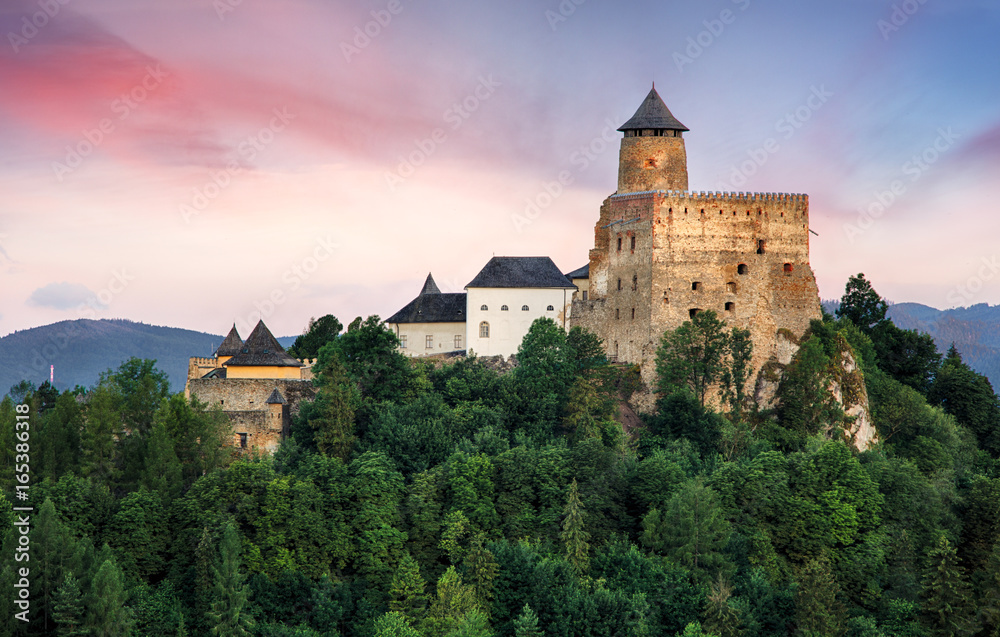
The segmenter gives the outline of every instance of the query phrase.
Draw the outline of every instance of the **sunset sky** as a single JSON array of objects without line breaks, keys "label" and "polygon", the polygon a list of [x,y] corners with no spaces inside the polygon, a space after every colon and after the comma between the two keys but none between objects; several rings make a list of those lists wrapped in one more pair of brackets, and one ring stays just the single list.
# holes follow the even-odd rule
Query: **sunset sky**
[{"label": "sunset sky", "polygon": [[691,189],[807,193],[811,203],[811,262],[824,298],[840,297],[848,275],[863,271],[884,297],[942,308],[1000,301],[1000,3],[990,0],[687,1],[529,0],[445,2],[438,0],[2,0],[0,15],[0,334],[73,318],[121,318],[223,334],[234,321],[245,337],[261,312],[275,335],[299,334],[311,316],[390,315],[415,296],[430,271],[444,292],[460,291],[493,255],[550,256],[564,272],[586,264],[601,201],[616,188],[619,126],[634,113],[653,83],[673,113],[685,125]]}]

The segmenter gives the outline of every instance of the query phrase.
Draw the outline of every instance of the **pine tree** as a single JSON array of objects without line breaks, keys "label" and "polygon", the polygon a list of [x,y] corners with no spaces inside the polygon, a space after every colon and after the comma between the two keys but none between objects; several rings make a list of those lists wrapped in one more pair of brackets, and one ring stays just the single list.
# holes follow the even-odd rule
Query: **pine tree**
[{"label": "pine tree", "polygon": [[427,597],[425,593],[426,583],[419,571],[419,565],[407,551],[403,556],[393,578],[390,594],[390,610],[398,612],[405,616],[413,624],[418,624],[426,617],[427,607]]},{"label": "pine tree", "polygon": [[77,580],[72,573],[66,573],[63,583],[56,591],[53,598],[52,617],[56,625],[56,636],[61,637],[74,637],[83,636],[88,634],[84,623],[85,617],[82,594]]},{"label": "pine tree", "polygon": [[498,565],[492,552],[485,548],[485,536],[481,532],[471,539],[469,548],[463,559],[463,563],[467,581],[474,589],[481,608],[488,613],[489,604],[493,598],[494,584],[498,571]]},{"label": "pine tree", "polygon": [[213,568],[214,594],[208,618],[213,634],[217,637],[249,637],[254,624],[252,618],[247,611],[249,590],[245,582],[245,575],[240,572],[240,540],[236,527],[229,521],[224,528],[220,544],[218,565]]},{"label": "pine tree", "polygon": [[962,637],[974,634],[977,630],[973,614],[974,608],[970,587],[958,562],[956,551],[943,534],[937,543],[928,553],[928,567],[925,571],[922,585],[923,611],[926,622],[934,637]]},{"label": "pine tree", "polygon": [[140,477],[140,485],[151,491],[159,494],[165,502],[171,501],[179,496],[182,488],[182,467],[175,451],[173,442],[163,422],[157,419],[152,428],[146,452],[145,467]]},{"label": "pine tree", "polygon": [[126,605],[127,594],[123,582],[123,575],[112,556],[103,562],[93,579],[88,605],[89,613],[87,622],[90,633],[95,637],[126,637],[130,633],[133,621],[132,612]]},{"label": "pine tree", "polygon": [[996,543],[985,567],[986,578],[984,583],[980,600],[979,617],[986,637],[1000,637],[1000,543]]},{"label": "pine tree", "polygon": [[832,572],[828,561],[821,558],[809,562],[802,570],[798,579],[799,583],[796,599],[796,620],[800,631],[805,635],[820,637],[839,637],[846,632],[847,610],[837,598],[840,589]]},{"label": "pine tree", "polygon": [[32,539],[31,559],[33,576],[32,588],[39,596],[39,609],[42,614],[41,623],[45,631],[49,631],[52,627],[51,609],[53,608],[53,597],[64,580],[66,573],[80,567],[73,558],[76,551],[76,543],[60,522],[51,499],[46,498],[39,510],[31,535]]},{"label": "pine tree", "polygon": [[589,571],[589,546],[588,542],[590,535],[584,529],[584,510],[580,499],[577,481],[575,477],[570,486],[562,526],[561,538],[566,548],[566,559],[574,568],[579,576]]},{"label": "pine tree", "polygon": [[538,626],[538,619],[537,615],[530,606],[526,603],[523,608],[521,614],[514,620],[513,624],[515,632],[515,637],[541,637],[543,633]]},{"label": "pine tree", "polygon": [[318,448],[323,454],[340,458],[346,463],[349,459],[351,450],[356,439],[354,434],[355,414],[355,405],[358,399],[354,385],[348,376],[347,371],[335,353],[328,349],[322,353],[318,359],[316,381],[319,387],[315,403],[314,417],[309,418],[309,426],[315,430],[314,439]]},{"label": "pine tree", "polygon": [[732,595],[732,586],[722,573],[719,573],[716,581],[710,585],[703,614],[704,621],[702,625],[705,630],[717,634],[721,637],[736,637],[741,633],[742,615],[739,609],[730,604],[730,599]]}]

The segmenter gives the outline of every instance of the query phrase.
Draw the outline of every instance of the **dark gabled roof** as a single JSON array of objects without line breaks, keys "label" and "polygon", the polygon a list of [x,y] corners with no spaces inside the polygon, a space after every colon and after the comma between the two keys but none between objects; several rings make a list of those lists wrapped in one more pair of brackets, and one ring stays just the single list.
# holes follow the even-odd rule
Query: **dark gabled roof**
[{"label": "dark gabled roof", "polygon": [[233,356],[239,353],[243,346],[243,342],[238,333],[235,324],[234,324],[230,331],[214,354],[216,357],[221,356]]},{"label": "dark gabled roof", "polygon": [[465,288],[572,288],[576,287],[561,273],[550,257],[493,257],[469,284]]},{"label": "dark gabled roof", "polygon": [[244,343],[239,352],[223,365],[227,367],[236,366],[262,366],[303,367],[301,363],[287,354],[261,320],[257,325]]},{"label": "dark gabled roof", "polygon": [[386,323],[395,324],[445,322],[465,322],[466,293],[444,293],[422,294],[386,320]]},{"label": "dark gabled roof", "polygon": [[434,294],[440,294],[441,292],[436,284],[433,279],[431,273],[429,273],[422,289],[419,295]]},{"label": "dark gabled roof", "polygon": [[287,404],[287,402],[281,394],[277,387],[272,391],[272,392],[266,401],[266,404]]},{"label": "dark gabled roof", "polygon": [[202,378],[207,379],[226,379],[226,368],[216,368],[205,374]]},{"label": "dark gabled roof", "polygon": [[616,130],[621,131],[647,129],[663,129],[681,131],[690,131],[674,117],[653,87],[631,119]]},{"label": "dark gabled roof", "polygon": [[569,280],[578,279],[589,279],[589,261],[587,264],[565,275]]},{"label": "dark gabled roof", "polygon": [[431,274],[429,273],[420,294],[403,308],[387,319],[386,323],[395,324],[445,322],[465,322],[466,293],[441,293],[434,281]]}]

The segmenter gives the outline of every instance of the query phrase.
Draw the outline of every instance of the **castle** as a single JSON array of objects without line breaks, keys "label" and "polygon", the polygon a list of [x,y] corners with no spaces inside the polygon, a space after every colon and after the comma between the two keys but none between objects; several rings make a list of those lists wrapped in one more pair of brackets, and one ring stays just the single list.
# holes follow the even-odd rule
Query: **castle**
[{"label": "castle", "polygon": [[275,451],[280,441],[289,434],[292,417],[297,414],[300,402],[314,398],[311,369],[314,360],[298,360],[287,354],[261,320],[244,342],[240,337],[234,325],[212,357],[190,357],[185,395],[189,398],[193,396],[210,407],[218,406],[229,419],[233,432],[232,445],[240,450],[259,449],[269,452]]},{"label": "castle", "polygon": [[752,363],[755,374],[769,359],[787,363],[794,341],[803,335],[811,319],[822,318],[818,290],[809,262],[809,217],[807,194],[689,192],[684,133],[689,131],[671,113],[653,87],[633,117],[618,129],[622,134],[617,191],[602,202],[588,266],[572,274],[574,279],[587,278],[587,296],[579,295],[572,304],[571,323],[585,328],[602,338],[610,360],[640,364],[644,380],[651,384],[655,374],[654,356],[663,332],[676,328],[702,310],[714,310],[728,325],[749,330],[754,347]]},{"label": "castle", "polygon": [[[400,340],[400,351],[412,357],[471,351],[483,355],[513,355],[535,318],[550,317],[567,330],[577,325],[601,337],[610,361],[637,364],[648,387],[655,385],[655,355],[663,332],[677,328],[703,310],[713,310],[730,326],[749,330],[754,347],[751,362],[759,396],[773,390],[762,387],[760,370],[769,362],[787,365],[810,321],[821,317],[818,289],[809,262],[809,198],[802,194],[689,192],[684,133],[690,131],[672,115],[653,87],[631,119],[617,129],[622,132],[617,191],[602,202],[587,265],[564,275],[548,257],[493,257],[462,293],[442,293],[429,274],[418,296],[385,322]],[[261,321],[244,344],[234,328],[212,358],[191,358],[187,393],[224,410],[234,426],[234,446],[275,450],[300,402],[314,397],[308,361],[298,361],[287,355]],[[649,409],[650,393],[639,397],[640,406]]]}]

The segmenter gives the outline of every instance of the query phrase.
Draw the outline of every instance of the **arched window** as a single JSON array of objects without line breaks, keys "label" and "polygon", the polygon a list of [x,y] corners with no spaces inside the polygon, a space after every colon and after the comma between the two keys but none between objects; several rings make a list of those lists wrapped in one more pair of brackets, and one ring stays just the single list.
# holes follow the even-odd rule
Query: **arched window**
[{"label": "arched window", "polygon": [[548,305],[546,309],[548,310],[546,311],[554,311],[554,306],[552,305]]},{"label": "arched window", "polygon": [[521,309],[523,310],[521,311],[529,311],[529,306],[527,305],[523,305]]},{"label": "arched window", "polygon": [[792,263],[784,263],[783,266],[783,271],[787,273],[789,273],[793,271],[793,267]]},{"label": "arched window", "polygon": [[509,309],[507,305],[502,305],[501,307],[501,311],[508,311]]},{"label": "arched window", "polygon": [[480,323],[479,332],[480,338],[490,338],[490,327],[488,322],[484,321]]},{"label": "arched window", "polygon": [[482,310],[480,311],[488,311],[488,307],[486,304],[482,304],[480,309]]}]

